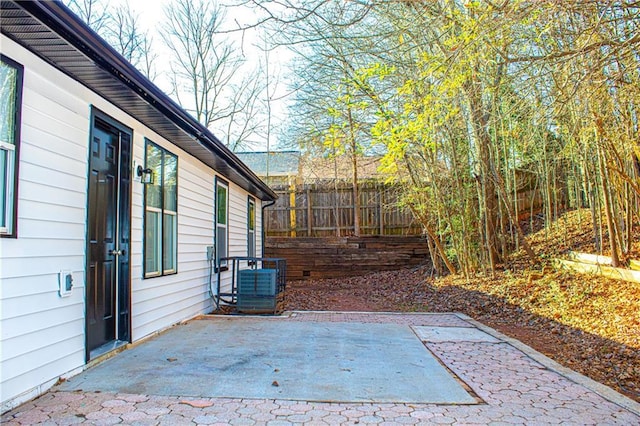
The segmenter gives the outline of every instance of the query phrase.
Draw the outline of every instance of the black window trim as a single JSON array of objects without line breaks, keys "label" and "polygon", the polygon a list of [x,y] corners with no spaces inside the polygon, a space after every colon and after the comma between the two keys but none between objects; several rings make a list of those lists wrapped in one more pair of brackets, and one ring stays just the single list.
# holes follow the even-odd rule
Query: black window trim
[{"label": "black window trim", "polygon": [[229,210],[230,190],[228,181],[216,175],[214,185],[215,185],[214,198],[214,252],[215,266],[214,268],[215,272],[229,271],[228,263],[222,264],[219,263],[218,246],[218,189],[219,185],[225,186],[227,190],[226,210],[227,208],[226,238],[227,258],[229,255]]},{"label": "black window trim", "polygon": [[17,91],[16,96],[15,126],[14,141],[14,156],[13,179],[13,198],[12,207],[11,228],[10,232],[4,233],[0,233],[0,238],[18,238],[18,190],[20,159],[21,131],[22,123],[22,101],[24,77],[24,66],[16,61],[0,53],[0,61],[1,61],[17,70],[16,81],[16,87]]},{"label": "black window trim", "polygon": [[[249,195],[247,197],[247,257],[256,257],[257,253],[257,240],[256,236],[257,232],[257,214],[256,209],[257,207],[256,200],[253,196]],[[249,239],[251,238],[250,231],[250,206],[253,205],[254,210],[254,214],[253,245],[253,253],[249,253]],[[249,264],[256,264],[253,261]]]},{"label": "black window trim", "polygon": [[[176,233],[175,238],[176,250],[175,269],[170,272],[165,272],[164,263],[164,257],[162,252],[160,259],[161,266],[159,273],[148,275],[146,271],[146,231],[147,189],[144,185],[143,194],[143,215],[142,238],[143,242],[142,255],[142,279],[151,279],[178,274],[178,248],[179,244],[178,239],[179,237],[177,219],[176,220]],[[160,150],[164,153],[168,153],[176,158],[176,219],[178,215],[178,210],[179,174],[179,166],[178,168],[179,159],[178,155],[145,137],[144,152],[144,167],[147,168],[147,149],[148,145],[152,145]],[[161,239],[164,245],[164,189],[162,187],[160,193],[161,213],[161,233],[162,231]],[[163,179],[165,176],[157,176],[153,179]],[[162,167],[164,172],[164,158]]]}]

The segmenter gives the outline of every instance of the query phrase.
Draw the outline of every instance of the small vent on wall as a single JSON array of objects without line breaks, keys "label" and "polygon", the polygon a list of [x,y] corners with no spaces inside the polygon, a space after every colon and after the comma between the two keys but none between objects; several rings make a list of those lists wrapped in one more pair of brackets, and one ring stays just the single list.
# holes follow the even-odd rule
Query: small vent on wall
[{"label": "small vent on wall", "polygon": [[72,272],[67,270],[61,270],[58,275],[58,286],[59,284],[58,292],[60,297],[68,297],[71,295],[73,286],[73,279]]}]

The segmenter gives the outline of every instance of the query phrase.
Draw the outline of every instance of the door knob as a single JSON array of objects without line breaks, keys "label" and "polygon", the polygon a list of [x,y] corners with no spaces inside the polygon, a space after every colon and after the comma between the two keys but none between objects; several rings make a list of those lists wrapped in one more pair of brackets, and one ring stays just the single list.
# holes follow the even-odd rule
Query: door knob
[{"label": "door knob", "polygon": [[110,253],[111,255],[118,256],[123,254],[122,250],[111,250]]}]

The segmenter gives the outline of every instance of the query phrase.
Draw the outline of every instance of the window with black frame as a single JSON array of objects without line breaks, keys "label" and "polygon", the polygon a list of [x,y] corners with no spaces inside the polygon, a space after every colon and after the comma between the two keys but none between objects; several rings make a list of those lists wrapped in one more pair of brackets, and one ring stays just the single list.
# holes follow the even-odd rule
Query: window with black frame
[{"label": "window with black frame", "polygon": [[229,188],[227,182],[218,178],[216,180],[216,191],[215,195],[216,201],[216,228],[215,232],[216,246],[216,263],[219,268],[223,269],[227,268],[227,261],[222,259],[228,257],[228,210]]},{"label": "window with black frame", "polygon": [[146,278],[177,273],[177,176],[177,156],[152,142],[147,139],[145,151],[145,168],[150,169],[152,174],[151,182],[145,185],[144,203],[145,207],[144,224],[144,274]]},{"label": "window with black frame", "polygon": [[0,236],[16,236],[17,188],[18,164],[18,155],[20,139],[20,125],[23,66],[3,55],[0,55],[0,201]]},{"label": "window with black frame", "polygon": [[247,217],[248,229],[248,233],[247,238],[248,242],[247,249],[248,257],[256,257],[256,206],[255,201],[252,197],[248,197],[248,213]]}]

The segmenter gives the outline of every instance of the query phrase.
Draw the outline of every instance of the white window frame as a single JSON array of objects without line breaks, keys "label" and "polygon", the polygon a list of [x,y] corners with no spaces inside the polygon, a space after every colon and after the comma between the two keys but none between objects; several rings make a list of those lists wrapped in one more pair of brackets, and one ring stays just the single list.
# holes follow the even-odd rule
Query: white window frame
[{"label": "white window frame", "polygon": [[[145,242],[144,249],[144,259],[145,257],[144,274],[145,278],[149,278],[162,275],[161,271],[162,269],[162,251],[163,247],[162,240],[162,235],[160,235],[159,243],[155,245],[155,249],[154,258],[157,259],[158,268],[153,271],[148,271],[148,266],[146,262],[147,250],[151,249]],[[144,222],[145,232],[144,237],[146,240],[146,231],[150,223],[147,219],[147,213],[151,212],[156,214],[156,218],[154,222],[155,229],[160,229],[159,233],[162,234],[163,218],[162,209],[155,207],[147,206],[145,201],[145,211]]]},{"label": "white window frame", "polygon": [[3,207],[5,214],[5,224],[0,223],[0,234],[5,235],[11,235],[13,232],[14,216],[13,218],[14,206],[16,201],[14,196],[15,178],[15,159],[16,153],[14,145],[0,140],[0,151],[4,151],[4,155],[6,155],[5,174],[3,178],[4,182],[4,186],[3,191],[5,195],[3,202]]},{"label": "white window frame", "polygon": [[[167,275],[177,273],[178,257],[177,249],[178,232],[178,228],[177,211],[168,210],[164,208],[162,218],[162,226],[163,234],[162,238],[163,252],[162,262],[163,266],[163,275]],[[167,251],[165,245],[165,239],[167,232],[165,224],[165,218],[168,216],[172,216],[173,226],[173,235],[171,247],[171,253],[173,253],[173,267],[168,269],[164,269],[166,265],[164,259],[164,255]]]}]

